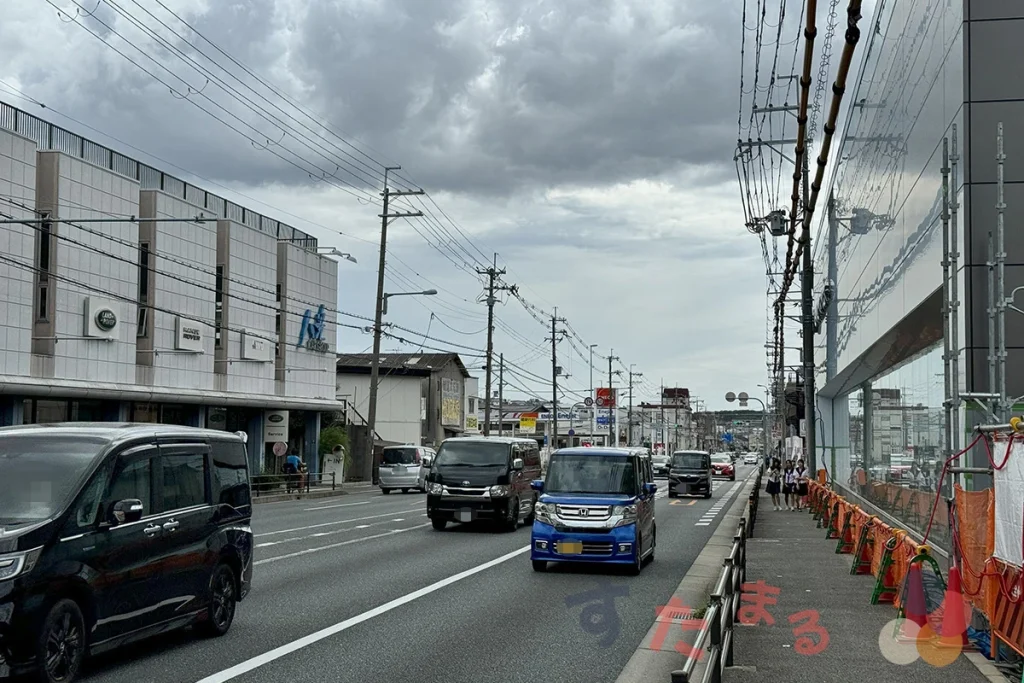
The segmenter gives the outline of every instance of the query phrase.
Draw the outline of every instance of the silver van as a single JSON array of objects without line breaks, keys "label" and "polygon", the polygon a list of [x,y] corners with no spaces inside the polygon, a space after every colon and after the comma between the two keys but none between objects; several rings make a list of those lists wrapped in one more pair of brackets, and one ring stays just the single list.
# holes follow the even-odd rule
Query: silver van
[{"label": "silver van", "polygon": [[432,459],[436,456],[436,452],[430,448],[412,445],[402,446],[388,446],[383,449],[381,462],[378,473],[379,481],[379,486],[383,494],[388,494],[395,489],[401,489],[404,494],[413,489],[425,491],[425,475]]}]

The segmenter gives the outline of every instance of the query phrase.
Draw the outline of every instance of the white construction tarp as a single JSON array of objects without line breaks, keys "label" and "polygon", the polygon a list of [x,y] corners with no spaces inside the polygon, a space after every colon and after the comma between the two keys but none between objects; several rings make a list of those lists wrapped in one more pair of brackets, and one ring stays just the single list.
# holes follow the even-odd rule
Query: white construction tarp
[{"label": "white construction tarp", "polygon": [[[994,555],[1005,562],[1018,566],[1024,565],[1023,549],[1024,535],[1024,439],[1014,441],[1005,466],[994,473],[995,515],[995,548]],[[1006,456],[1006,441],[996,441],[993,446],[993,459],[996,465],[1000,464]]]}]

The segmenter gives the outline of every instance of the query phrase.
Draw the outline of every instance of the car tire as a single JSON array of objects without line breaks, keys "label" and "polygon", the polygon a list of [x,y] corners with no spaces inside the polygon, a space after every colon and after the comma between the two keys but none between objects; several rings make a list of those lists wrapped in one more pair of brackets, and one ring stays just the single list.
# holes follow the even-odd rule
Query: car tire
[{"label": "car tire", "polygon": [[704,498],[706,499],[710,499],[712,496],[712,492],[709,487],[709,490],[704,494]]},{"label": "car tire", "polygon": [[642,538],[638,533],[636,540],[636,547],[634,555],[635,557],[634,563],[629,566],[629,571],[630,575],[636,576],[641,573],[643,566],[643,562],[641,550],[642,546]]},{"label": "car tire", "polygon": [[439,531],[445,531],[447,524],[447,520],[435,518],[431,520],[431,522],[434,530]]},{"label": "car tire", "polygon": [[70,683],[76,679],[83,663],[86,650],[86,632],[84,618],[77,603],[70,599],[60,599],[52,606],[44,619],[35,644],[36,661],[40,663],[35,672],[35,680],[41,683]]},{"label": "car tire", "polygon": [[652,563],[655,557],[656,543],[656,524],[652,529],[652,542],[651,551],[648,557],[648,563]]},{"label": "car tire", "polygon": [[408,488],[403,488],[401,489],[403,494],[408,494],[408,492],[412,489]]},{"label": "car tire", "polygon": [[732,475],[729,480],[731,481],[735,481],[736,479],[735,475]]},{"label": "car tire", "polygon": [[545,572],[548,564],[547,561],[537,560],[532,560],[531,562],[533,570],[536,572]]},{"label": "car tire", "polygon": [[391,493],[391,489],[383,488],[381,490],[382,494],[386,495]]},{"label": "car tire", "polygon": [[529,515],[524,519],[524,525],[532,526],[535,520],[536,516],[535,510],[537,502],[537,498],[534,498],[532,502]]},{"label": "car tire", "polygon": [[519,528],[519,516],[520,512],[519,508],[520,502],[518,498],[510,502],[509,509],[509,513],[504,521],[505,531],[514,532]]},{"label": "car tire", "polygon": [[200,630],[206,637],[219,637],[225,635],[232,625],[237,605],[237,595],[235,573],[228,564],[223,563],[217,566],[210,579],[210,603],[207,609],[206,619],[200,625]]}]

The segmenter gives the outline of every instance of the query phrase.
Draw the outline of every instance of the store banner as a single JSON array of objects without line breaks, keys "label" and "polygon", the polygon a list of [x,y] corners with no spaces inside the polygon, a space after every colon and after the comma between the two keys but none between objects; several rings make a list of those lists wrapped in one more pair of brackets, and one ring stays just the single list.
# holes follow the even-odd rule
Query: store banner
[{"label": "store banner", "polygon": [[536,433],[537,413],[523,413],[519,419],[519,432],[523,434],[532,434]]}]

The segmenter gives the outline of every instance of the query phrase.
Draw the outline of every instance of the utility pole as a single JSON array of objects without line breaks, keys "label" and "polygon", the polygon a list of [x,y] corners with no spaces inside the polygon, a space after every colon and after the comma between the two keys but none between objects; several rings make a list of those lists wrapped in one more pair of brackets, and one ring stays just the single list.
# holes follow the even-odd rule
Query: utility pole
[{"label": "utility pole", "polygon": [[[802,264],[803,270],[801,299],[802,303],[802,326],[805,422],[805,436],[807,467],[812,474],[817,471],[816,456],[816,428],[814,358],[814,342],[815,326],[812,297],[813,283],[813,269],[809,220],[802,220],[802,237],[803,245]],[[809,174],[806,153],[803,157],[803,200],[805,217],[808,209]]]},{"label": "utility pole", "polygon": [[617,411],[617,403],[615,393],[613,387],[613,361],[619,360],[618,356],[614,356],[614,349],[611,349],[608,359],[608,377],[609,399],[609,447],[616,447],[619,441],[615,437],[615,414]]},{"label": "utility pole", "polygon": [[498,409],[499,431],[499,436],[503,436],[503,372],[504,368],[503,353],[499,357],[499,371],[498,394]]},{"label": "utility pole", "polygon": [[664,383],[662,378],[659,398],[660,416],[660,438],[663,448],[667,455],[669,452],[666,436],[664,404]]},{"label": "utility pole", "polygon": [[643,377],[642,373],[634,373],[632,367],[636,364],[631,364],[629,370],[629,397],[628,420],[627,443],[628,447],[633,445],[633,420],[632,416],[633,410],[633,377]]},{"label": "utility pole", "polygon": [[595,389],[594,384],[594,368],[593,361],[594,349],[597,345],[592,343],[589,347],[590,355],[590,398],[595,403],[591,406],[590,433],[590,443],[593,444],[595,435],[597,410]]},{"label": "utility pole", "polygon": [[367,435],[368,449],[367,467],[369,471],[364,471],[364,476],[375,481],[374,455],[375,429],[377,406],[381,339],[385,299],[384,295],[387,233],[388,224],[399,218],[418,217],[424,215],[421,211],[389,213],[390,199],[394,197],[425,194],[423,190],[391,191],[388,184],[389,171],[401,170],[401,166],[391,166],[384,169],[384,185],[382,195],[381,231],[375,312],[373,335],[373,351],[371,365],[367,422]]},{"label": "utility pole", "polygon": [[[552,450],[557,450],[558,446],[557,442],[558,436],[558,378],[560,369],[557,364],[557,346],[559,331],[556,326],[560,322],[566,322],[565,318],[559,318],[557,315],[557,306],[551,317],[552,381],[552,400],[551,423],[551,446]],[[564,329],[560,333],[565,334]]]},{"label": "utility pole", "polygon": [[497,255],[495,253],[492,267],[485,269],[476,269],[477,274],[488,276],[488,281],[486,302],[488,309],[487,340],[485,381],[486,389],[484,436],[490,436],[490,424],[492,395],[493,332],[494,328],[494,306],[496,302],[495,291],[507,291],[515,293],[516,289],[515,285],[496,285],[497,278],[507,273],[504,268],[499,270],[496,265]]}]

